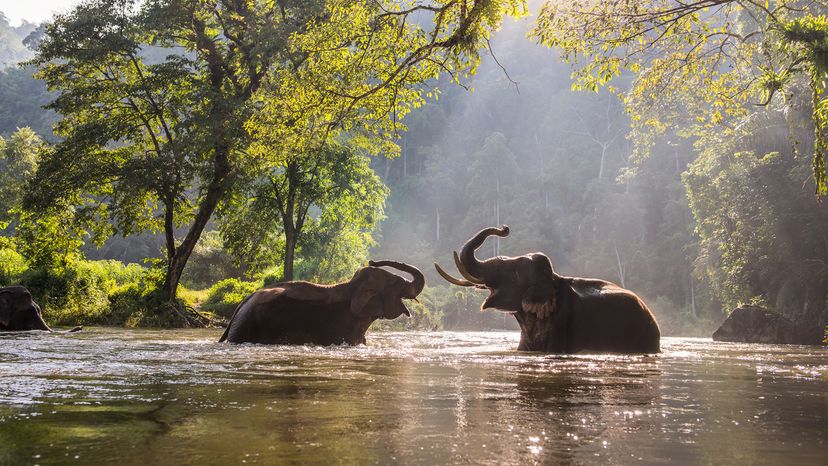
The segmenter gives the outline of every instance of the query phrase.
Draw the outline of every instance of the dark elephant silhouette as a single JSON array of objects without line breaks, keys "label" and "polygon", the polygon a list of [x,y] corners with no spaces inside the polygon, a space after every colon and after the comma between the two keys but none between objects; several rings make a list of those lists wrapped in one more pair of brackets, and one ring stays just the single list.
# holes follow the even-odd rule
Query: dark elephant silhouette
[{"label": "dark elephant silhouette", "polygon": [[561,276],[554,272],[550,259],[542,253],[533,253],[516,257],[496,257],[481,261],[475,257],[475,252],[490,235],[507,237],[510,229],[505,225],[500,228],[487,228],[480,231],[466,242],[459,255],[454,253],[456,265],[464,279],[453,278],[435,263],[438,273],[449,282],[462,286],[471,286],[489,290],[490,294],[482,305],[483,309],[492,308],[513,313],[521,328],[520,350],[560,353],[575,353],[583,351],[639,354],[660,352],[660,330],[654,317],[643,301],[635,293],[605,280]]},{"label": "dark elephant silhouette", "polygon": [[[18,331],[41,330],[50,332],[54,332],[45,322],[42,316],[42,311],[39,305],[35,303],[29,290],[22,286],[10,286],[0,288],[0,331]],[[83,327],[74,327],[70,332],[81,330]]]},{"label": "dark elephant silhouette", "polygon": [[[393,261],[370,261],[368,267],[360,268],[349,281],[333,285],[321,285],[303,281],[294,281],[275,284],[271,287],[254,292],[243,300],[236,309],[220,341],[236,343],[297,344],[317,344],[322,345],[343,344],[356,345],[365,343],[365,334],[369,326],[377,319],[394,319],[402,314],[411,315],[401,299],[415,299],[424,287],[424,277],[420,270],[410,265]],[[414,277],[410,281],[381,268],[387,266],[409,273]]]}]

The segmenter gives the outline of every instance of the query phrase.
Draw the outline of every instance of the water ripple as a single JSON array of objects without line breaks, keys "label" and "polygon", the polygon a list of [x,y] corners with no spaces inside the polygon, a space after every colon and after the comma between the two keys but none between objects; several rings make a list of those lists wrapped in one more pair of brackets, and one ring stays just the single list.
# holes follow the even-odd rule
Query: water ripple
[{"label": "water ripple", "polygon": [[94,328],[78,334],[53,335],[34,333],[0,335],[0,446],[0,463],[27,463],[37,454],[46,463],[62,462],[69,453],[89,462],[156,463],[322,462],[333,457],[344,463],[591,463],[668,462],[713,463],[818,462],[823,459],[828,436],[828,353],[824,348],[719,343],[706,339],[664,338],[660,355],[640,356],[596,355],[551,355],[515,351],[520,334],[509,332],[417,332],[368,334],[368,346],[348,347],[233,345],[216,343],[220,330],[159,331]]}]

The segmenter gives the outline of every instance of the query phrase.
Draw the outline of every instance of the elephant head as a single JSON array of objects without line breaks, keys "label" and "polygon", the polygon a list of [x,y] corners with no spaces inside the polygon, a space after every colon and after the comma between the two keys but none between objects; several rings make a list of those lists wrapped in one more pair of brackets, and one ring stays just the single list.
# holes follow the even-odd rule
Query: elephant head
[{"label": "elephant head", "polygon": [[19,286],[9,286],[11,287],[0,288],[0,330],[14,331],[33,330],[42,330],[52,332],[52,331],[43,319],[40,306],[35,303],[30,293],[25,287]]},{"label": "elephant head", "polygon": [[465,243],[459,255],[454,251],[455,264],[464,279],[454,278],[443,270],[439,265],[435,264],[437,271],[444,279],[456,285],[488,289],[490,294],[482,305],[482,309],[492,308],[512,313],[531,312],[540,317],[548,315],[554,310],[556,302],[556,286],[562,278],[554,272],[551,262],[547,256],[541,253],[533,253],[516,257],[495,257],[481,261],[475,257],[475,251],[480,247],[487,237],[494,235],[502,237],[509,236],[509,227],[505,225],[500,228],[487,228],[480,231]]},{"label": "elephant head", "polygon": [[[403,314],[410,316],[410,312],[403,303],[401,299],[415,299],[423,289],[425,281],[422,272],[414,266],[394,261],[370,261],[368,266],[357,271],[351,281],[352,291],[350,302],[350,311],[359,317],[394,319]],[[391,267],[412,275],[413,279],[409,280],[380,268],[384,266]]]}]

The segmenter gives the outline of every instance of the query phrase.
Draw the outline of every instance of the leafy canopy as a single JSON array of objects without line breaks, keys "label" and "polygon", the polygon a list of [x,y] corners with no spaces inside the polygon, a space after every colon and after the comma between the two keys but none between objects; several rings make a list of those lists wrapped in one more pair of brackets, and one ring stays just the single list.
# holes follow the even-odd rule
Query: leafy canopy
[{"label": "leafy canopy", "polygon": [[573,65],[574,88],[596,90],[627,70],[637,74],[632,88],[624,97],[633,120],[632,136],[638,145],[636,154],[639,159],[647,154],[656,136],[664,134],[675,124],[682,126],[684,135],[696,135],[721,124],[733,135],[739,132],[739,123],[755,114],[757,106],[770,105],[779,94],[782,106],[793,105],[792,93],[803,87],[810,87],[815,137],[813,166],[818,196],[826,195],[828,188],[824,159],[828,146],[828,100],[824,94],[828,70],[828,7],[825,3],[806,0],[759,1],[711,0],[678,1],[674,0],[617,0],[612,1],[566,0],[545,3],[532,36],[543,44],[562,49],[563,58]]},{"label": "leafy canopy", "polygon": [[[444,72],[456,79],[475,70],[479,52],[506,14],[519,15],[525,10],[523,0],[405,2],[341,0],[89,0],[47,26],[35,63],[50,89],[59,95],[50,106],[63,116],[55,130],[64,140],[43,160],[27,204],[35,212],[56,203],[93,208],[100,223],[124,235],[163,229],[167,240],[167,270],[163,293],[172,299],[189,256],[218,205],[232,192],[236,182],[283,163],[295,153],[317,148],[341,135],[374,153],[395,154],[394,137],[403,128],[399,119],[421,103],[429,91],[429,81]],[[186,232],[182,241],[175,236],[182,227]]]},{"label": "leafy canopy", "polygon": [[351,148],[337,144],[328,144],[321,148],[305,153],[296,154],[282,165],[275,166],[253,179],[220,209],[219,224],[226,245],[236,257],[253,269],[266,268],[282,262],[284,275],[292,275],[292,248],[296,248],[301,258],[300,278],[327,281],[342,279],[367,259],[368,247],[374,244],[372,233],[383,216],[383,206],[388,190],[370,166],[368,158]]},{"label": "leafy canopy", "polygon": [[[68,203],[56,203],[39,212],[33,212],[23,208],[23,200],[33,181],[41,159],[49,153],[50,147],[30,128],[20,128],[7,139],[0,137],[0,236],[0,248],[11,248],[20,253],[32,267],[57,272],[79,259],[84,237],[99,235],[89,220],[89,210],[83,207],[77,209]],[[79,207],[83,201],[74,198]]]},{"label": "leafy canopy", "polygon": [[395,142],[404,126],[400,120],[413,109],[422,105],[427,97],[436,95],[434,80],[443,75],[456,82],[475,72],[479,59],[479,49],[487,45],[491,33],[500,26],[504,15],[519,16],[525,14],[525,0],[482,0],[473,2],[452,0],[422,1],[391,1],[329,0],[324,3],[324,10],[320,17],[309,22],[307,30],[290,38],[291,64],[274,69],[258,104],[260,109],[246,125],[255,139],[252,152],[263,157],[274,156],[288,157],[295,149],[321,145],[333,137],[344,133],[356,144],[374,154],[395,155],[400,151]]}]

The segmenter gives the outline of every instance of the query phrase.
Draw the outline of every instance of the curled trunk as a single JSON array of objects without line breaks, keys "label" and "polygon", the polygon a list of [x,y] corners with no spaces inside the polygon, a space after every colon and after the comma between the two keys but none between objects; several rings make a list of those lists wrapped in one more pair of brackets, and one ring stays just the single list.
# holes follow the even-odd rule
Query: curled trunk
[{"label": "curled trunk", "polygon": [[476,258],[475,252],[489,236],[494,235],[504,237],[509,234],[509,227],[505,226],[498,228],[492,227],[484,229],[479,232],[465,243],[460,254],[460,262],[465,269],[465,271],[479,282],[486,282],[485,278],[488,274],[487,261],[481,261]]},{"label": "curled trunk", "polygon": [[369,261],[369,265],[377,267],[385,266],[392,267],[412,275],[413,279],[409,281],[410,286],[409,291],[403,298],[413,299],[417,297],[423,290],[425,282],[424,276],[419,269],[411,265],[394,261]]}]

